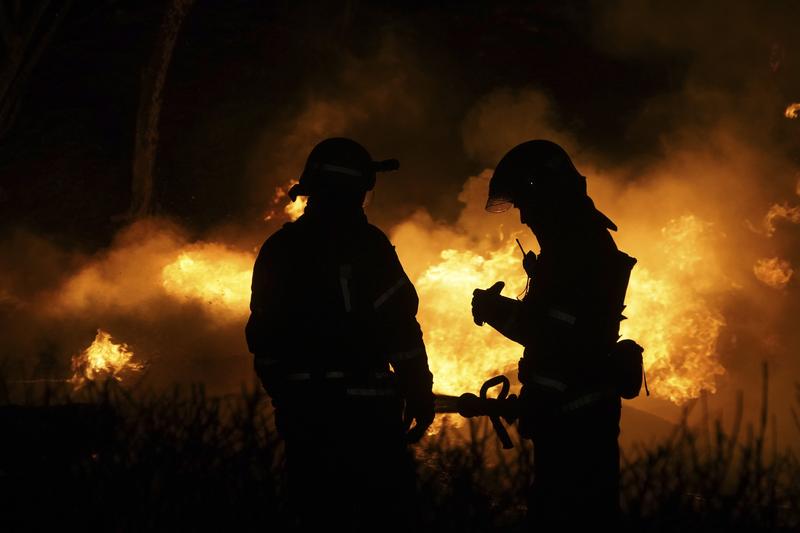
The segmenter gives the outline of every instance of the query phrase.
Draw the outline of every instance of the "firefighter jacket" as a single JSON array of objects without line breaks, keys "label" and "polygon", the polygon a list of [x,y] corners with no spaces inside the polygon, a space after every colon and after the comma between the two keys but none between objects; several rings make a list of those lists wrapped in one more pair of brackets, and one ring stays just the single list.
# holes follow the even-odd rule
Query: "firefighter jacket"
[{"label": "firefighter jacket", "polygon": [[368,223],[363,211],[332,217],[308,208],[306,213],[269,237],[263,245],[255,263],[252,282],[251,313],[246,329],[247,344],[255,357],[255,369],[276,406],[299,395],[314,394],[330,398],[376,398],[398,395],[408,402],[432,402],[432,381],[420,327],[415,317],[418,306],[417,294],[401,265],[393,246],[380,229]]},{"label": "firefighter jacket", "polygon": [[507,337],[526,346],[519,367],[519,378],[523,386],[523,410],[527,400],[533,399],[536,405],[530,408],[538,413],[564,414],[604,400],[619,404],[610,356],[619,338],[619,325],[624,307],[623,302],[630,272],[635,260],[618,250],[608,231],[600,226],[564,235],[562,239],[543,246],[536,264],[529,291],[521,302],[503,298],[500,311],[488,322]]}]

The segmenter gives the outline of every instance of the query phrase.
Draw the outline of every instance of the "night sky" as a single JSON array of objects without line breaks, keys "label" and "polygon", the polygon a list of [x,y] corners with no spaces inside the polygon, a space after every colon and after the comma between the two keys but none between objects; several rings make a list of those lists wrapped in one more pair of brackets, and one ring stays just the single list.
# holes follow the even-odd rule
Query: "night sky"
[{"label": "night sky", "polygon": [[[656,42],[629,54],[608,38],[614,15],[608,3],[562,2],[477,3],[465,7],[463,2],[372,4],[364,2],[213,2],[200,0],[191,8],[178,37],[165,88],[156,167],[158,213],[178,218],[184,224],[202,231],[224,222],[256,218],[274,186],[297,175],[275,175],[264,169],[282,148],[279,139],[310,99],[353,99],[380,87],[401,87],[415,109],[410,114],[400,93],[366,110],[370,116],[347,129],[377,156],[401,159],[402,176],[389,178],[377,199],[389,220],[405,214],[414,206],[424,206],[446,217],[453,214],[452,200],[466,177],[493,163],[465,153],[460,133],[462,121],[476,101],[499,86],[510,90],[532,87],[549,95],[557,122],[610,161],[635,161],[656,152],[669,120],[654,128],[637,127],[637,121],[652,100],[668,98],[682,89],[690,71],[691,53],[684,49],[659,49]],[[130,200],[130,172],[141,69],[147,64],[164,9],[161,2],[80,2],[72,6],[27,82],[16,121],[1,145],[3,224],[31,228],[72,244],[103,246],[119,227],[113,216],[125,211]],[[748,46],[761,47],[765,77],[771,41],[765,38]],[[668,14],[670,24],[681,18],[678,7]],[[723,18],[707,29],[710,34],[726,24]],[[653,18],[639,24],[661,24]]]}]

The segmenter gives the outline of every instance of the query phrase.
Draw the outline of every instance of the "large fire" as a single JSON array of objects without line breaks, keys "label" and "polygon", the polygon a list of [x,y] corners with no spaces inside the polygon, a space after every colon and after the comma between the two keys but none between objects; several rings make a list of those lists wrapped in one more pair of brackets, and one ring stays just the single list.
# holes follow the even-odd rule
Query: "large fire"
[{"label": "large fire", "polygon": [[[649,269],[643,260],[634,268],[627,296],[626,320],[621,327],[622,337],[636,339],[645,349],[645,365],[653,394],[679,403],[698,396],[703,391],[716,391],[715,378],[725,372],[717,360],[716,345],[724,320],[720,313],[707,304],[688,281],[702,269],[704,243],[701,237],[706,226],[694,216],[686,216],[671,222],[662,229],[661,251],[666,259],[659,269]],[[419,318],[424,331],[437,391],[452,394],[477,389],[482,381],[498,373],[513,372],[523,348],[506,339],[488,327],[479,328],[473,324],[470,312],[470,301],[473,288],[486,287],[501,279],[507,283],[506,294],[513,297],[524,291],[526,278],[521,266],[521,254],[515,242],[516,234],[510,234],[497,249],[481,251],[447,249],[441,252],[441,261],[429,267],[415,282],[421,300]]]},{"label": "large fire", "polygon": [[720,312],[710,305],[696,287],[704,266],[708,248],[703,237],[709,226],[690,214],[670,221],[661,231],[662,237],[659,241],[660,265],[649,265],[646,258],[642,258],[633,271],[626,300],[628,306],[625,311],[626,319],[621,326],[621,336],[637,340],[645,349],[644,357],[647,376],[654,395],[679,403],[699,396],[703,391],[716,392],[715,378],[726,372],[719,362],[716,347],[719,334],[725,322]]},{"label": "large fire", "polygon": [[[715,379],[724,372],[716,352],[717,339],[725,322],[720,312],[709,304],[700,289],[708,263],[709,243],[704,239],[710,225],[690,214],[671,221],[661,229],[661,235],[644,246],[651,251],[648,256],[641,256],[633,272],[627,296],[626,320],[622,323],[621,335],[637,340],[645,349],[645,363],[648,380],[654,395],[679,403],[716,390]],[[505,295],[515,297],[524,291],[527,279],[521,267],[522,255],[514,239],[522,234],[513,232],[490,239],[461,238],[456,245],[447,246],[420,227],[403,239],[403,247],[397,247],[406,270],[417,273],[413,280],[420,297],[419,315],[437,391],[446,395],[476,390],[484,380],[499,373],[513,373],[523,349],[488,327],[477,327],[471,319],[470,302],[474,288],[485,288],[500,280],[506,282]],[[210,311],[238,321],[248,313],[253,255],[235,251],[218,244],[207,243],[187,247],[162,272],[163,289],[170,295],[207,304]],[[637,245],[628,243],[623,248],[634,256],[638,254]],[[433,261],[418,250],[434,246]],[[464,228],[449,231],[466,233]],[[653,252],[653,242],[659,243]],[[285,214],[295,217],[288,209]]]},{"label": "large fire", "polygon": [[124,373],[141,371],[143,365],[133,360],[134,354],[127,344],[122,343],[118,344],[113,342],[110,334],[98,328],[97,334],[92,344],[80,353],[72,358],[72,368],[73,374],[70,381],[77,389],[90,381],[97,381],[101,379],[113,379],[120,382]]}]

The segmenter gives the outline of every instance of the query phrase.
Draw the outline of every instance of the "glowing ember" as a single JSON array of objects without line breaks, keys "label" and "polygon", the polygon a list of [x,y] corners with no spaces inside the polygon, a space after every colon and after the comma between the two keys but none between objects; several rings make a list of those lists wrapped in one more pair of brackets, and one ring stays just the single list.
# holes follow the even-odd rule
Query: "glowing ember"
[{"label": "glowing ember", "polygon": [[785,220],[795,224],[800,224],[800,206],[790,206],[786,203],[781,204],[774,204],[769,210],[764,220],[764,225],[767,236],[772,236],[776,230],[775,222],[778,220]]},{"label": "glowing ember", "polygon": [[800,111],[800,103],[792,103],[786,108],[785,113],[785,117],[790,119],[794,119],[798,118],[798,114]]},{"label": "glowing ember", "polygon": [[254,258],[252,254],[234,251],[222,245],[214,243],[205,243],[181,252],[177,259],[163,268],[162,275],[162,285],[166,292],[173,296],[186,298],[207,304],[219,315],[233,319],[240,318],[248,312],[250,293],[250,287]]},{"label": "glowing ember", "polygon": [[777,289],[783,289],[789,282],[793,274],[793,269],[788,261],[776,257],[767,259],[759,259],[756,263],[753,268],[754,273],[757,279],[768,286]]},{"label": "glowing ember", "polygon": [[131,360],[134,354],[125,343],[117,344],[112,342],[110,334],[98,328],[97,334],[92,344],[82,352],[72,358],[72,367],[73,375],[70,382],[78,388],[90,381],[110,378],[121,382],[123,372],[139,372],[144,366]]}]

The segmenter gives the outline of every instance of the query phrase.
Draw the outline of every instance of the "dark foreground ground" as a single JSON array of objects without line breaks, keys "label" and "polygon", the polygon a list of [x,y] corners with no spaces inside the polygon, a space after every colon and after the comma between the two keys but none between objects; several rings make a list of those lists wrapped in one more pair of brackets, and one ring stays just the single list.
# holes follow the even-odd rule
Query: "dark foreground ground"
[{"label": "dark foreground ground", "polygon": [[[3,530],[40,530],[51,526],[92,531],[197,530],[217,529],[279,531],[285,517],[284,478],[282,474],[282,447],[273,429],[268,400],[259,391],[221,398],[208,397],[201,387],[162,394],[131,394],[114,384],[67,395],[49,393],[27,406],[0,406],[0,453],[0,501]],[[800,464],[794,454],[765,448],[763,427],[732,427],[726,432],[713,424],[696,433],[681,425],[664,442],[622,457],[622,504],[627,528],[632,531],[797,531],[800,527]],[[521,531],[525,512],[524,488],[530,481],[530,443],[517,441],[514,451],[500,451],[488,423],[463,423],[459,429],[445,421],[436,435],[427,437],[416,449],[420,502],[425,531]]]}]

